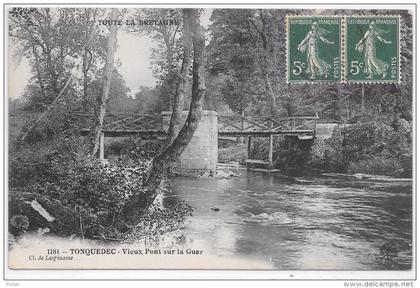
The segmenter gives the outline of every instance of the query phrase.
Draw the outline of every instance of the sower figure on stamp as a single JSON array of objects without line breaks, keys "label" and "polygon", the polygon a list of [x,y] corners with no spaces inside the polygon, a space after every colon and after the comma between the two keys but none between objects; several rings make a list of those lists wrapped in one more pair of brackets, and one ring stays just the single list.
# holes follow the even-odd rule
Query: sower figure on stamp
[{"label": "sower figure on stamp", "polygon": [[319,27],[317,22],[313,22],[311,25],[311,29],[306,36],[301,42],[298,46],[297,50],[303,53],[306,52],[307,56],[307,67],[305,71],[306,73],[310,74],[309,79],[315,79],[317,75],[321,76],[328,77],[328,73],[331,68],[331,66],[319,57],[318,40],[331,45],[335,44],[335,43],[324,38],[324,35],[328,33],[328,31],[324,29]]},{"label": "sower figure on stamp", "polygon": [[378,28],[377,27],[374,21],[370,21],[369,28],[364,35],[359,41],[356,45],[355,48],[358,52],[363,53],[364,61],[364,67],[363,72],[369,75],[366,77],[370,79],[374,76],[382,74],[382,78],[386,78],[386,70],[388,69],[389,65],[377,58],[376,53],[376,44],[377,40],[378,40],[386,44],[390,44],[393,42],[385,40],[382,36],[384,31]]}]

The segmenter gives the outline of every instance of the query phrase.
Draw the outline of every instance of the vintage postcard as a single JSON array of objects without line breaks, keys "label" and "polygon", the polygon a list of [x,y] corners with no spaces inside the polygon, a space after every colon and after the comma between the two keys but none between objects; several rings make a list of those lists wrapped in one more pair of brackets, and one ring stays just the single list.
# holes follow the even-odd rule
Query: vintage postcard
[{"label": "vintage postcard", "polygon": [[415,51],[415,6],[406,4],[395,6],[368,5],[284,5],[191,6],[103,5],[53,5],[9,4],[4,6],[6,53],[6,200],[5,206],[7,274],[20,278],[47,278],[46,273],[75,270],[95,269],[105,277],[111,277],[109,270],[178,271],[189,268],[192,278],[202,271],[224,274],[226,278],[315,279],[413,279],[415,274],[414,164],[415,92],[413,82]]}]

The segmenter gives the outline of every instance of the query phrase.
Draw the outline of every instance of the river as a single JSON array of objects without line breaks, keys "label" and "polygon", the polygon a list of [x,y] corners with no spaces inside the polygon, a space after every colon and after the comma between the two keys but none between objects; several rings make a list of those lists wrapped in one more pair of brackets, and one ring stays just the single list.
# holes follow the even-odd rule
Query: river
[{"label": "river", "polygon": [[294,179],[266,173],[238,170],[239,177],[219,179],[172,178],[173,194],[165,195],[163,203],[167,206],[179,200],[184,200],[194,208],[193,216],[186,225],[185,233],[190,242],[205,248],[208,254],[224,257],[238,257],[242,259],[262,261],[277,269],[291,270],[314,269],[358,270],[411,270],[412,256],[412,182],[380,182],[357,180],[312,177]]}]

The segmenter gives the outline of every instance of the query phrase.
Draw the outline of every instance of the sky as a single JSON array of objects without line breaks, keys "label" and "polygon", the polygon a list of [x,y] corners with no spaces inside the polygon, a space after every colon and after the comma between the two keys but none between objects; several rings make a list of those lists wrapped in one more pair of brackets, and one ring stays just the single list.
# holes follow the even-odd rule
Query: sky
[{"label": "sky", "polygon": [[153,76],[151,68],[151,59],[150,61],[152,47],[153,48],[157,46],[148,36],[140,36],[122,30],[118,35],[118,48],[116,52],[116,57],[121,62],[121,66],[117,68],[123,77],[132,94],[131,96],[137,92],[140,86],[152,87],[156,84],[156,80]]},{"label": "sky", "polygon": [[[141,36],[119,29],[117,39],[118,46],[116,51],[115,58],[119,60],[121,64],[118,69],[130,90],[132,97],[138,92],[140,86],[154,87],[157,80],[153,77],[151,63],[152,48],[158,45],[149,36]],[[22,96],[25,86],[31,75],[28,59],[23,58],[18,61],[12,56],[14,51],[10,43],[9,45],[9,62],[8,79],[9,83],[8,92],[9,98],[16,99]],[[206,29],[210,23],[210,17],[213,9],[205,9],[201,17],[201,23]]]}]

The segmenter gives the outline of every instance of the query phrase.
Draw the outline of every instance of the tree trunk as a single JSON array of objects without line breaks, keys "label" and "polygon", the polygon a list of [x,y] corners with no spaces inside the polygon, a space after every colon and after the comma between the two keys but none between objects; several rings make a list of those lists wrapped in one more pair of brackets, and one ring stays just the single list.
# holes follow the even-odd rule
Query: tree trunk
[{"label": "tree trunk", "polygon": [[87,58],[88,53],[87,52],[87,48],[85,47],[84,51],[82,67],[83,71],[83,109],[84,111],[88,111],[88,96],[87,92],[88,84],[88,79]]},{"label": "tree trunk", "polygon": [[[269,48],[266,43],[264,46],[263,44],[264,52],[263,50],[264,56],[264,62],[263,72],[265,76],[266,88],[271,100],[271,110],[270,112],[272,117],[280,116],[279,115],[279,111],[276,97],[270,78],[273,68],[272,62],[269,60],[269,56],[275,58],[275,55],[270,55]],[[266,42],[268,40],[265,40],[265,44]]]},{"label": "tree trunk", "polygon": [[32,49],[35,59],[35,66],[37,74],[37,77],[41,91],[42,95],[43,95],[44,99],[47,99],[47,97],[44,85],[43,84],[40,70],[39,61],[38,55],[36,50],[35,45],[32,45]]},{"label": "tree trunk", "polygon": [[[98,96],[97,101],[98,102],[97,111],[95,114],[96,119],[95,123],[94,134],[94,145],[92,153],[93,155],[97,155],[100,147],[100,141],[106,109],[107,104],[109,99],[109,95],[112,77],[114,60],[114,53],[116,48],[117,32],[117,26],[113,24],[110,28],[110,34],[108,39],[106,60],[104,72],[104,78],[102,94]],[[118,19],[118,9],[113,8],[111,14],[111,19]]]},{"label": "tree trunk", "polygon": [[[173,76],[174,70],[174,63],[173,65],[174,59],[174,54],[172,45],[175,43],[171,43],[170,38],[169,32],[166,30],[163,34],[163,38],[166,48],[166,59],[168,67],[167,77],[169,76],[170,80]],[[175,95],[172,93],[170,93],[169,98],[169,111],[173,110],[174,102]]]},{"label": "tree trunk", "polygon": [[279,115],[279,111],[275,94],[274,93],[268,73],[265,73],[265,78],[267,90],[270,96],[271,100],[271,105],[272,103],[270,110],[271,110],[270,113],[272,117],[275,117]]},{"label": "tree trunk", "polygon": [[130,200],[125,207],[123,214],[126,220],[131,224],[136,223],[142,214],[153,202],[159,192],[159,188],[165,176],[165,172],[168,165],[180,156],[189,143],[193,135],[196,130],[201,119],[203,101],[205,92],[205,64],[206,60],[205,43],[203,28],[200,26],[199,19],[198,9],[185,9],[183,12],[189,14],[190,24],[192,35],[194,56],[193,65],[193,73],[192,96],[188,117],[177,137],[174,139],[173,143],[161,152],[152,160],[150,174],[145,184],[145,188],[142,194],[136,193]]},{"label": "tree trunk", "polygon": [[276,98],[270,78],[273,64],[268,60],[269,56],[274,57],[277,55],[270,55],[270,49],[268,46],[268,42],[266,32],[266,21],[262,12],[262,10],[259,10],[259,13],[262,24],[262,26],[260,29],[252,20],[251,23],[255,28],[260,37],[262,41],[262,47],[263,59],[259,63],[261,72],[264,76],[264,80],[266,88],[266,91],[271,100],[271,104],[270,111],[272,117],[279,116],[279,111],[277,102]]},{"label": "tree trunk", "polygon": [[361,111],[363,115],[365,112],[365,91],[364,86],[362,83],[361,92]]},{"label": "tree trunk", "polygon": [[271,65],[270,60],[269,62],[267,52],[264,48],[263,54],[264,52],[262,64],[260,61],[260,70],[263,75],[265,84],[265,88],[271,102],[270,113],[272,117],[280,116],[279,115],[279,111],[277,102],[276,98],[270,78],[269,74],[271,73],[271,68],[270,70]]},{"label": "tree trunk", "polygon": [[96,9],[92,10],[92,21],[91,18],[90,8],[84,9],[85,25],[85,32],[83,60],[82,66],[83,64],[83,109],[86,113],[89,109],[88,85],[89,80],[88,73],[90,69],[93,60],[93,56],[90,51],[91,43],[91,37],[93,30],[93,26],[96,20],[96,15],[97,11]]},{"label": "tree trunk", "polygon": [[53,93],[52,98],[54,98],[58,93],[58,77],[56,73],[55,68],[54,62],[52,58],[52,53],[50,48],[47,44],[46,50],[47,66],[48,73],[50,76],[50,82],[52,93]]},{"label": "tree trunk", "polygon": [[190,12],[185,12],[183,16],[183,30],[184,28],[183,37],[183,57],[181,69],[174,97],[172,113],[169,126],[166,140],[163,146],[165,148],[172,144],[173,141],[178,134],[181,126],[183,106],[184,102],[186,85],[188,80],[188,73],[190,65],[191,59],[192,45],[191,41],[190,20]]},{"label": "tree trunk", "polygon": [[22,138],[21,136],[21,141],[24,141],[28,136],[45,118],[52,110],[55,106],[56,103],[60,100],[68,86],[71,82],[74,76],[75,75],[71,74],[61,91],[60,91],[58,95],[47,108],[41,115],[30,127],[26,132],[24,132]]}]

